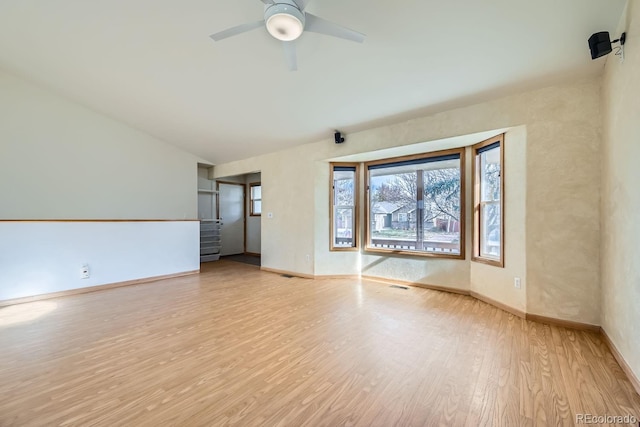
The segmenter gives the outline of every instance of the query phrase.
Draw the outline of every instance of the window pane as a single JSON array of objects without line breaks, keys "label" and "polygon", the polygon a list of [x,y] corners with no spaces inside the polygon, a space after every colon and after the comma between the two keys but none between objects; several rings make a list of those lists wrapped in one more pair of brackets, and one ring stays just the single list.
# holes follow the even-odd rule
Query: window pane
[{"label": "window pane", "polygon": [[480,165],[481,197],[480,201],[494,201],[500,199],[500,171],[501,167],[500,162],[500,146],[486,151],[479,154],[480,160]]},{"label": "window pane", "polygon": [[354,209],[350,207],[346,208],[341,207],[335,210],[334,227],[334,246],[339,247],[354,247]]},{"label": "window pane", "polygon": [[255,215],[261,214],[261,200],[256,200],[252,202],[253,204],[253,211],[252,209],[253,214],[257,214]]},{"label": "window pane", "polygon": [[431,252],[443,252],[460,253],[460,234],[461,230],[460,221],[460,211],[461,207],[460,198],[461,187],[460,182],[460,163],[459,159],[454,162],[450,161],[446,162],[448,167],[433,169],[424,171],[424,185],[425,189],[424,206],[424,250]]},{"label": "window pane", "polygon": [[484,257],[496,258],[500,258],[501,252],[501,227],[500,202],[491,202],[481,205],[481,216],[480,255]]},{"label": "window pane", "polygon": [[[398,166],[371,171],[370,186],[370,242],[373,247],[394,249],[415,250],[417,237],[416,218],[417,173],[404,166]],[[413,213],[413,218],[410,218],[410,213]]]},{"label": "window pane", "polygon": [[461,182],[460,155],[450,155],[442,158],[427,158],[392,164],[387,167],[376,165],[369,168],[370,175],[369,240],[371,247],[396,250],[451,254],[460,254],[460,223],[461,202],[460,198]]},{"label": "window pane", "polygon": [[334,171],[334,205],[342,205],[351,206],[355,205],[355,196],[354,185],[355,171]]},{"label": "window pane", "polygon": [[251,199],[261,199],[261,186],[259,185],[257,186],[252,186],[251,189]]}]

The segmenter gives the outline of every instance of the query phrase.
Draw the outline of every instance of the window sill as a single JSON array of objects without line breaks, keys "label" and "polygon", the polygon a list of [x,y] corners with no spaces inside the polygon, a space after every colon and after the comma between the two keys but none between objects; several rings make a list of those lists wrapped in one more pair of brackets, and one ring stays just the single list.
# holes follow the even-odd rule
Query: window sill
[{"label": "window sill", "polygon": [[504,260],[502,259],[499,260],[490,258],[478,257],[475,256],[471,258],[472,263],[473,262],[480,263],[496,267],[503,268],[504,268]]},{"label": "window sill", "polygon": [[330,250],[332,252],[355,252],[359,251],[359,248],[357,247],[331,247]]},{"label": "window sill", "polygon": [[365,251],[371,253],[384,254],[397,255],[418,257],[435,258],[449,259],[464,260],[465,256],[464,253],[457,254],[457,253],[426,252],[413,251],[397,249],[388,249],[372,247],[365,247]]}]

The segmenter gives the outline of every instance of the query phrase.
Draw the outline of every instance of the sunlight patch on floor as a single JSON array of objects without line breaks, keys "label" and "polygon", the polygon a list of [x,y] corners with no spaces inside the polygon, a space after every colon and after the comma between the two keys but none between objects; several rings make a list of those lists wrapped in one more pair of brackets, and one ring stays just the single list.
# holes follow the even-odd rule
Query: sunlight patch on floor
[{"label": "sunlight patch on floor", "polygon": [[0,327],[8,326],[20,323],[28,322],[39,318],[48,314],[57,308],[57,303],[48,301],[40,301],[31,303],[19,304],[2,308],[0,308]]}]

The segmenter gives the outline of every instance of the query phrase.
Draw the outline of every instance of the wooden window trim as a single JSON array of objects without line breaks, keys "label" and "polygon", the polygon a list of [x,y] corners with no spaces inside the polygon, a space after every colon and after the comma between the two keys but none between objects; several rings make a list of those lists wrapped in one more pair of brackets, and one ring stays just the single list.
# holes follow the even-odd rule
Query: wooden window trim
[{"label": "wooden window trim", "polygon": [[261,198],[259,199],[253,199],[252,190],[252,188],[257,186],[261,186],[261,182],[255,182],[249,184],[249,198],[250,216],[254,217],[258,217],[261,216],[261,213],[254,213],[254,203],[253,205],[254,200],[262,200]]},{"label": "wooden window trim", "polygon": [[[473,211],[472,238],[473,244],[471,261],[481,263],[497,267],[504,268],[505,264],[505,220],[506,216],[505,207],[505,168],[504,155],[505,151],[504,134],[501,134],[476,144],[472,146],[472,167]],[[479,161],[478,150],[495,143],[499,143],[500,149],[500,232],[500,259],[485,257],[481,256],[480,245],[481,218],[480,181],[478,162]]]},{"label": "wooden window trim", "polygon": [[[329,165],[330,169],[329,180],[329,221],[330,225],[329,230],[330,246],[330,251],[340,252],[359,251],[360,247],[360,217],[359,212],[360,190],[359,184],[360,174],[360,163],[331,162]],[[353,229],[354,246],[348,247],[335,247],[333,238],[334,230],[334,170],[335,166],[342,167],[355,167],[354,178],[354,231]]]},{"label": "wooden window trim", "polygon": [[[466,165],[465,154],[466,150],[463,146],[462,148],[451,149],[419,154],[377,160],[364,163],[366,192],[365,203],[364,246],[364,252],[420,257],[464,260],[466,255]],[[460,254],[454,254],[431,252],[424,252],[371,247],[370,224],[370,191],[369,187],[370,179],[369,166],[412,160],[418,160],[449,155],[459,154],[460,160]]]}]

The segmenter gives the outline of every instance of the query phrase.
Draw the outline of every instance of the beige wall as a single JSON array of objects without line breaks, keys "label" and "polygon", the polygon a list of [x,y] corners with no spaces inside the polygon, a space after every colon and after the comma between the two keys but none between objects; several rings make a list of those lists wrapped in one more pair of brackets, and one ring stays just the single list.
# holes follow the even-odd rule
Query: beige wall
[{"label": "beige wall", "polygon": [[600,325],[599,276],[599,249],[600,245],[599,216],[601,124],[600,113],[600,80],[583,85],[573,85],[555,93],[532,97],[528,102],[531,109],[531,120],[527,124],[527,282],[527,308],[530,313],[556,318],[579,321],[596,325]]},{"label": "beige wall", "polygon": [[[599,324],[599,203],[598,196],[600,164],[598,158],[601,128],[598,114],[600,79],[594,78],[531,91],[396,124],[348,135],[346,143],[335,145],[331,138],[280,152],[216,166],[216,176],[235,175],[261,169],[264,189],[264,212],[273,212],[274,218],[263,220],[263,266],[307,274],[352,274],[358,270],[359,261],[364,274],[470,289],[471,272],[468,261],[364,255],[360,257],[328,252],[328,208],[328,168],[326,159],[497,129],[526,126],[526,210],[525,249],[527,260],[526,271],[508,270],[505,276],[518,275],[526,278],[527,311],[562,319]],[[506,297],[520,308],[522,298]],[[506,286],[506,277],[502,277],[498,288]]]},{"label": "beige wall", "polygon": [[150,136],[26,82],[0,70],[0,215],[1,219],[195,219],[197,214],[197,158]]},{"label": "beige wall", "polygon": [[637,186],[640,181],[640,169],[638,165],[640,153],[640,5],[637,1],[629,1],[627,13],[623,19],[619,33],[626,30],[625,59],[621,64],[616,56],[608,55],[603,86],[603,110],[605,117],[602,160],[602,268],[602,326],[636,375],[640,378],[640,312],[638,308],[640,301],[640,213],[640,191]]}]

